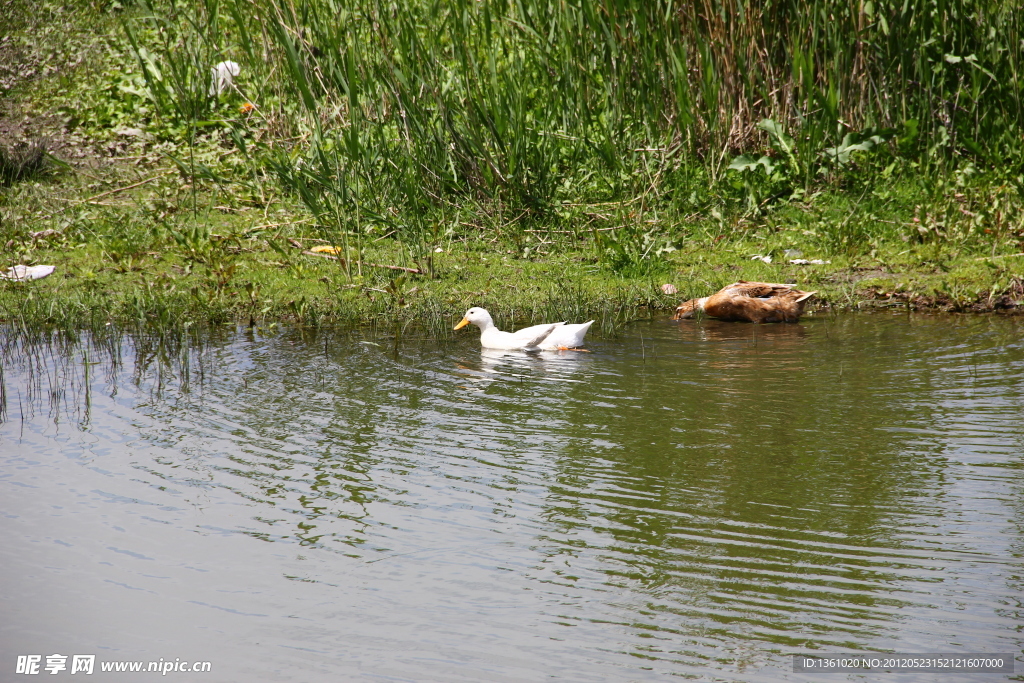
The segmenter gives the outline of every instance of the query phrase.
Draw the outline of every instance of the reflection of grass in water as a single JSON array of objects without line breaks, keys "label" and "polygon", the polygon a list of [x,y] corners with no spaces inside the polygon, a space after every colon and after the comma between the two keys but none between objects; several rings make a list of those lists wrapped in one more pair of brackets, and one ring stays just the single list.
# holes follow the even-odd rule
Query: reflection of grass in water
[{"label": "reflection of grass in water", "polygon": [[[30,420],[35,413],[46,408],[54,421],[58,422],[68,419],[77,423],[82,430],[88,426],[91,414],[91,375],[95,377],[94,365],[106,365],[108,377],[119,366],[121,351],[117,342],[106,344],[101,340],[91,344],[89,336],[60,334],[22,328],[0,328],[0,368],[7,372],[0,371],[0,424],[15,419],[12,410],[17,410],[17,420]],[[12,372],[17,373],[25,380],[16,387],[8,387],[5,375]]]},{"label": "reflection of grass in water", "polygon": [[[219,328],[197,329],[168,326],[130,334],[115,326],[98,325],[88,330],[73,328],[62,329],[33,326],[6,325],[0,328],[0,423],[15,419],[12,410],[18,410],[21,420],[46,406],[54,420],[70,419],[84,429],[90,423],[93,388],[100,385],[108,392],[116,389],[119,374],[124,367],[127,353],[134,383],[139,384],[147,377],[158,394],[173,385],[176,391],[189,393],[193,379],[201,379],[210,365],[208,353],[225,335]],[[16,372],[26,380],[13,390],[6,382],[5,373]]]}]

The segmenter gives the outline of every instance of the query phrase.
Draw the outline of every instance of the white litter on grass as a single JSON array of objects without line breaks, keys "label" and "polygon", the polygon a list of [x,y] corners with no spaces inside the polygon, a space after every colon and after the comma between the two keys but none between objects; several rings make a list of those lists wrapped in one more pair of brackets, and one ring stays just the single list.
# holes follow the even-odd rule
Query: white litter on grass
[{"label": "white litter on grass", "polygon": [[233,86],[233,79],[239,75],[241,70],[240,65],[233,61],[224,61],[219,63],[211,69],[212,75],[212,80],[209,91],[209,96],[217,96]]},{"label": "white litter on grass", "polygon": [[767,264],[771,264],[773,260],[770,255],[754,255],[750,256],[751,260],[759,260]]},{"label": "white litter on grass", "polygon": [[17,265],[10,268],[5,272],[0,274],[0,278],[8,280],[21,281],[35,280],[45,278],[54,272],[56,266],[48,265],[27,266],[25,265]]},{"label": "white litter on grass", "polygon": [[789,261],[790,264],[799,265],[818,265],[831,264],[831,261],[827,261],[819,259],[793,259]]}]

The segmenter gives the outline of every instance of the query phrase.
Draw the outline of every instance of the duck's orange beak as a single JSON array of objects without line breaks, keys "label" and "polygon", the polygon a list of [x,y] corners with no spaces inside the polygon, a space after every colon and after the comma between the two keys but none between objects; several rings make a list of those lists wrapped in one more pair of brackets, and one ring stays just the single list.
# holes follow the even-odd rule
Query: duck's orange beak
[{"label": "duck's orange beak", "polygon": [[464,318],[452,329],[457,330],[458,330],[467,325],[470,324],[470,320],[469,322],[466,318]]}]

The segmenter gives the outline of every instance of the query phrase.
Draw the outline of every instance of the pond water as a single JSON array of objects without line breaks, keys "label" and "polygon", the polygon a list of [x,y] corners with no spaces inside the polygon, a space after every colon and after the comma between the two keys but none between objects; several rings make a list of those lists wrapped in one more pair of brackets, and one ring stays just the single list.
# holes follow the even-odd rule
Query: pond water
[{"label": "pond water", "polygon": [[[793,653],[868,652],[1015,653],[1017,674],[962,674],[941,680],[1021,680],[1024,669],[1024,319],[876,314],[809,317],[795,325],[757,326],[710,321],[653,321],[629,325],[618,339],[592,339],[589,353],[481,352],[474,332],[452,340],[364,338],[332,332],[231,330],[171,351],[143,338],[26,345],[6,338],[0,382],[0,668],[14,672],[17,656],[96,654],[95,680],[128,680],[126,675],[98,671],[101,661],[210,661],[210,673],[169,673],[162,679],[216,681],[641,681],[686,678],[713,681],[812,681],[822,677],[793,671]],[[936,681],[935,673],[886,675],[892,681]],[[829,681],[866,679],[830,673]]]}]

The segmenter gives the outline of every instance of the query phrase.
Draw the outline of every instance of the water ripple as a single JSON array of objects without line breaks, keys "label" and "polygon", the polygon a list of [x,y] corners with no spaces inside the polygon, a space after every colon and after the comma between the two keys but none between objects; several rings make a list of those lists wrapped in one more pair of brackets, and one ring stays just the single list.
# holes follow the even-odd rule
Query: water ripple
[{"label": "water ripple", "polygon": [[[0,427],[6,544],[13,596],[41,570],[57,596],[87,585],[115,611],[142,592],[167,608],[154,637],[200,650],[208,644],[190,637],[193,623],[216,623],[219,656],[236,661],[268,661],[309,671],[322,665],[354,677],[366,667],[400,678],[535,680],[551,673],[572,680],[651,680],[671,675],[734,680],[797,680],[784,654],[812,649],[1019,652],[1024,465],[1024,345],[1015,319],[914,317],[877,315],[809,319],[807,324],[759,327],[719,323],[649,324],[619,340],[594,340],[590,353],[481,352],[472,342],[393,345],[289,331],[263,338],[246,331],[182,351],[176,365],[160,366],[127,338],[111,356],[121,359],[86,379],[74,355],[24,353],[3,359],[7,420]],[[69,636],[56,601],[19,613],[36,628]],[[358,646],[361,664],[337,656]],[[116,628],[102,641],[123,648]],[[12,419],[12,395],[22,402]]]}]

